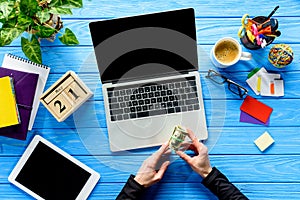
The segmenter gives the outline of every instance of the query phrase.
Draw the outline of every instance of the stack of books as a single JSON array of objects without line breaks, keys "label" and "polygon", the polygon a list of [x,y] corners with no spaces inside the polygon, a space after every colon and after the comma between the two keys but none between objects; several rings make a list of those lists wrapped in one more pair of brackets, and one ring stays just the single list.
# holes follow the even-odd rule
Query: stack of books
[{"label": "stack of books", "polygon": [[39,105],[39,98],[43,92],[50,69],[49,67],[33,63],[25,59],[10,54],[6,54],[3,61],[0,71],[0,135],[22,140],[26,140],[28,130],[31,130],[35,119]]}]

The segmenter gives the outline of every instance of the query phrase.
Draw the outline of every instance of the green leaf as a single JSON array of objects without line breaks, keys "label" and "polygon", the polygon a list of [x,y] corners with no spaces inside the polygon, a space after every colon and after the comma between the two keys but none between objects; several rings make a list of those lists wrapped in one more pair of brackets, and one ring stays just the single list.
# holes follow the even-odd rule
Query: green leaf
[{"label": "green leaf", "polygon": [[71,15],[73,14],[71,10],[72,9],[67,8],[57,7],[56,8],[54,7],[52,8],[51,8],[49,12],[53,14],[62,15]]},{"label": "green leaf", "polygon": [[26,15],[20,14],[18,17],[17,21],[17,25],[16,27],[23,30],[24,31],[31,25],[34,23],[33,19],[29,17]]},{"label": "green leaf", "polygon": [[0,46],[2,46],[10,44],[11,42],[22,34],[23,30],[21,30],[17,28],[1,28],[0,31]]},{"label": "green leaf", "polygon": [[75,35],[70,29],[66,28],[65,31],[65,32],[61,37],[60,35],[59,39],[63,44],[70,45],[75,45],[79,44],[79,42],[76,37]]},{"label": "green leaf", "polygon": [[3,22],[1,23],[3,23],[2,28],[15,28],[15,27],[17,23],[17,18],[13,18],[7,21],[6,20]]},{"label": "green leaf", "polygon": [[83,6],[82,1],[83,0],[52,0],[49,6],[51,7],[55,7],[70,8],[81,8]]},{"label": "green leaf", "polygon": [[50,37],[53,33],[55,33],[56,30],[53,28],[42,26],[37,26],[33,28],[33,29],[37,31],[36,35],[41,38],[46,38]]},{"label": "green leaf", "polygon": [[46,10],[39,11],[36,13],[36,17],[39,18],[40,22],[43,23],[49,20],[51,15],[50,14],[49,10],[48,9],[44,9]]},{"label": "green leaf", "polygon": [[22,12],[26,15],[30,16],[31,17],[35,15],[40,9],[40,8],[38,4],[37,0],[20,0],[20,8],[21,12]]},{"label": "green leaf", "polygon": [[5,2],[1,2],[0,5],[0,19],[8,19],[8,17],[14,8],[14,2],[12,1],[3,1]]},{"label": "green leaf", "polygon": [[51,0],[50,5],[49,3],[49,7],[58,7],[62,5],[63,5],[63,1],[61,0]]},{"label": "green leaf", "polygon": [[30,42],[27,38],[22,37],[21,40],[22,51],[23,51],[27,58],[28,58],[32,61],[39,64],[42,64],[42,58],[41,53],[40,44],[37,38],[33,35]]},{"label": "green leaf", "polygon": [[19,7],[14,7],[14,8],[10,14],[9,13],[8,19],[5,19],[9,21],[10,20],[14,18],[17,18],[20,13],[21,13]]}]

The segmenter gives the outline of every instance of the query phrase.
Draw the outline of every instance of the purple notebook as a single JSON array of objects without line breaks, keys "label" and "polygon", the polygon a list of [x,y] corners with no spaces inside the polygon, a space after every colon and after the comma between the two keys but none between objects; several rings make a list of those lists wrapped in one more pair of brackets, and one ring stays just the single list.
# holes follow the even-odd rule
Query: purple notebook
[{"label": "purple notebook", "polygon": [[2,128],[0,128],[0,135],[9,137],[22,140],[26,140],[31,112],[36,88],[39,75],[37,74],[18,71],[4,68],[0,66],[0,77],[11,76],[13,79],[17,104],[20,116],[21,123],[20,124]]}]

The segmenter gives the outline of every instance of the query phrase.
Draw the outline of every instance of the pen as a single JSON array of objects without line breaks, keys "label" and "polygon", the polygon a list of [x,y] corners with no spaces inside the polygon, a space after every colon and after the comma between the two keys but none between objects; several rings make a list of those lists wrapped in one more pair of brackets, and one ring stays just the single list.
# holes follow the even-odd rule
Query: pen
[{"label": "pen", "polygon": [[261,88],[261,76],[258,76],[257,83],[257,92],[259,92],[260,94]]},{"label": "pen", "polygon": [[272,18],[271,17],[276,11],[279,7],[280,6],[276,6],[274,10],[271,12],[267,18],[268,19]]}]

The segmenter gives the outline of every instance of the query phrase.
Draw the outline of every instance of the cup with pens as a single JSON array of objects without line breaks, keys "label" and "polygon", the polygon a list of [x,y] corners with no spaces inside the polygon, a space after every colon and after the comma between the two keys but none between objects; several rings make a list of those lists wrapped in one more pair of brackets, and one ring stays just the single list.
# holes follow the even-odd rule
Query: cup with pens
[{"label": "cup with pens", "polygon": [[278,20],[274,18],[271,18],[276,11],[279,7],[278,5],[267,17],[265,16],[258,16],[251,19],[249,15],[247,14],[244,15],[241,20],[242,25],[239,30],[238,32],[238,36],[240,37],[241,42],[246,48],[254,50],[257,49],[263,48],[270,44],[274,41],[276,37],[280,37],[281,33],[278,29]]}]

